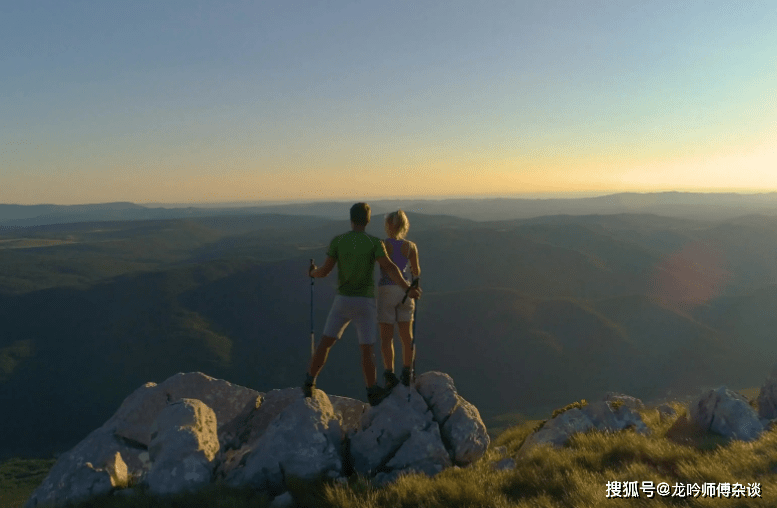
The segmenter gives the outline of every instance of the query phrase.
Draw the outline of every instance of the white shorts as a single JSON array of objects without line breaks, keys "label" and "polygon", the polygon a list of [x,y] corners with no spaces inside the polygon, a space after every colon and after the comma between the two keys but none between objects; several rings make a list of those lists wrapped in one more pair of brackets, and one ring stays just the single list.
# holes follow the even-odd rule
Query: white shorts
[{"label": "white shorts", "polygon": [[415,302],[412,298],[408,297],[403,305],[402,300],[405,296],[405,292],[397,285],[385,285],[377,287],[378,322],[392,324],[400,322],[412,322]]},{"label": "white shorts", "polygon": [[377,318],[377,311],[375,299],[367,297],[336,295],[324,328],[324,336],[340,339],[346,327],[353,320],[356,327],[359,344],[368,345],[375,344],[377,336],[376,324]]}]

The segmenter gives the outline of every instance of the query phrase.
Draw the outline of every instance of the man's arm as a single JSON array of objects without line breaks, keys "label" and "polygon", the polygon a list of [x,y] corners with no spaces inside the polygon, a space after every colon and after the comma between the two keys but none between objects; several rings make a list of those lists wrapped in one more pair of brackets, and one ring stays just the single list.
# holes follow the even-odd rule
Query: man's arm
[{"label": "man's arm", "polygon": [[328,256],[323,266],[317,268],[313,264],[313,269],[308,273],[312,277],[319,278],[323,278],[329,275],[329,274],[336,265],[336,258]]},{"label": "man's arm", "polygon": [[[386,256],[382,256],[375,259],[386,273],[403,291],[407,292],[410,286],[403,277],[398,267]],[[418,298],[421,294],[420,288],[414,288],[407,294],[412,298]]]}]

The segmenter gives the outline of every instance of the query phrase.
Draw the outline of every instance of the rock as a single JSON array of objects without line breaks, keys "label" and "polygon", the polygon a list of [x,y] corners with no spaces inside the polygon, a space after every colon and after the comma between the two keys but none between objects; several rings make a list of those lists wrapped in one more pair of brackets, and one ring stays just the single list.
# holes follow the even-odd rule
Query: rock
[{"label": "rock", "polygon": [[625,404],[619,405],[606,401],[599,401],[587,405],[580,410],[591,420],[596,429],[605,432],[615,432],[630,428],[634,428],[637,433],[644,434],[649,433],[649,429],[642,420],[640,415]]},{"label": "rock", "polygon": [[255,442],[265,431],[273,420],[288,406],[300,397],[298,392],[291,388],[282,390],[273,390],[249,402],[240,413],[230,424],[223,426],[220,435],[220,440],[223,444],[225,450],[242,448],[245,444]]},{"label": "rock", "polygon": [[404,442],[390,460],[386,463],[386,467],[395,470],[413,471],[426,474],[428,476],[433,476],[452,465],[451,458],[442,441],[438,424],[433,421],[428,423],[426,428],[416,428],[412,429],[409,437]]},{"label": "rock", "polygon": [[761,388],[757,400],[759,418],[770,420],[777,419],[777,370],[775,370],[767,378]]},{"label": "rock", "polygon": [[76,475],[86,474],[81,470],[87,462],[101,469],[119,452],[129,477],[144,478],[151,466],[150,457],[147,449],[151,440],[151,425],[159,413],[170,401],[185,398],[195,398],[212,405],[220,424],[227,424],[238,415],[248,402],[257,398],[259,392],[198,373],[176,374],[160,384],[146,383],[126,398],[111,418],[68,452],[61,455],[47,477],[29,499],[27,506],[34,506],[45,501],[56,503],[64,502],[68,499],[57,493],[61,485],[71,485]]},{"label": "rock", "polygon": [[111,477],[112,485],[115,487],[122,489],[127,487],[129,483],[129,477],[127,465],[126,465],[121,456],[120,452],[117,452],[106,461],[104,469],[108,472]]},{"label": "rock", "polygon": [[447,418],[442,427],[442,434],[445,441],[450,446],[455,463],[460,466],[465,466],[474,462],[483,456],[490,443],[490,439],[485,426],[476,407],[468,402],[457,394],[457,405]]},{"label": "rock", "polygon": [[434,419],[438,424],[443,425],[458,403],[459,399],[452,378],[446,374],[436,371],[432,371],[419,375],[414,385],[431,410]]},{"label": "rock", "polygon": [[395,387],[390,396],[377,406],[368,409],[362,418],[361,428],[350,437],[350,455],[355,472],[368,476],[376,474],[376,481],[384,483],[396,480],[401,472],[419,472],[432,476],[455,463],[459,465],[468,465],[482,457],[489,446],[490,438],[476,408],[457,394],[451,378],[445,374],[437,372],[430,372],[420,375],[415,385],[418,389],[401,386]]},{"label": "rock", "polygon": [[292,508],[297,506],[291,493],[287,491],[287,492],[275,497],[270,504],[270,508]]},{"label": "rock", "polygon": [[70,451],[61,457],[27,503],[28,508],[48,502],[56,505],[112,492],[117,496],[134,495],[129,483],[147,485],[150,493],[158,495],[193,490],[217,480],[236,487],[249,486],[275,497],[272,506],[293,505],[294,480],[332,480],[347,483],[346,477],[356,472],[374,479],[378,484],[397,480],[402,474],[418,473],[432,476],[447,468],[471,464],[484,455],[490,440],[477,409],[458,394],[450,376],[435,371],[421,375],[413,387],[398,386],[377,408],[350,398],[330,396],[317,389],[312,398],[305,398],[300,387],[273,391],[264,394],[197,373],[179,374],[158,385],[148,383],[129,395],[111,418]]},{"label": "rock", "polygon": [[722,386],[715,390],[710,390],[702,395],[699,399],[690,405],[690,415],[691,421],[702,429],[710,431],[728,438],[749,441],[757,439],[763,430],[763,426],[759,420],[758,416],[745,397]]},{"label": "rock", "polygon": [[533,448],[539,445],[548,444],[555,446],[560,446],[564,445],[572,434],[579,432],[585,432],[595,427],[595,425],[579,408],[572,408],[545,422],[542,428],[528,436],[519,450],[520,453],[524,453]]},{"label": "rock", "polygon": [[127,441],[148,447],[151,440],[151,425],[161,410],[170,402],[186,398],[199,400],[213,410],[221,427],[227,425],[244,410],[245,406],[262,394],[254,390],[213,378],[198,372],[176,374],[158,385],[147,383],[134,392],[125,400],[111,419],[117,436]]},{"label": "rock", "polygon": [[632,396],[627,395],[614,392],[608,392],[603,399],[604,401],[613,402],[618,402],[623,404],[632,409],[643,409],[644,405],[642,401]]},{"label": "rock", "polygon": [[604,432],[615,432],[630,428],[641,434],[646,434],[650,431],[638,414],[625,404],[619,404],[609,401],[599,401],[587,405],[582,408],[572,408],[547,421],[539,430],[528,436],[518,453],[524,453],[536,446],[543,444],[549,444],[553,446],[561,446],[567,443],[570,437],[575,433],[588,431],[592,429]]},{"label": "rock", "polygon": [[370,476],[376,473],[378,468],[386,464],[410,436],[413,430],[429,429],[433,418],[424,400],[415,389],[399,385],[393,389],[392,393],[377,406],[369,408],[362,417],[361,427],[350,439],[350,451],[353,467],[356,472]]},{"label": "rock", "polygon": [[252,451],[254,446],[273,420],[295,401],[299,399],[300,393],[298,389],[289,388],[281,390],[273,390],[257,398],[253,403],[249,403],[241,414],[229,425],[224,427],[220,438],[224,445],[223,455],[220,459],[220,464],[217,471],[217,476],[223,478],[230,474],[235,468],[239,467],[247,454]]},{"label": "rock", "polygon": [[197,399],[182,399],[168,405],[160,412],[151,427],[151,440],[149,451],[152,462],[152,466],[145,480],[152,494],[163,495],[195,490],[210,483],[214,467],[214,459],[219,449],[217,433],[217,420],[214,411]]},{"label": "rock", "polygon": [[458,465],[467,465],[482,457],[488,447],[490,440],[483,422],[477,409],[458,394],[451,377],[441,372],[431,371],[420,375],[416,381],[415,386],[432,412],[433,418],[441,427],[443,439],[451,450],[454,461]]},{"label": "rock", "polygon": [[657,408],[659,415],[659,421],[664,422],[676,417],[677,413],[675,409],[671,406],[667,404],[662,404]]},{"label": "rock", "polygon": [[105,468],[95,468],[89,461],[73,467],[70,463],[68,472],[64,475],[54,474],[55,478],[64,478],[63,484],[51,484],[51,473],[41,486],[37,489],[26,503],[24,508],[31,508],[44,504],[50,503],[57,506],[86,500],[95,497],[109,494],[116,487],[126,487],[127,483],[126,465],[122,461],[121,457],[118,453],[108,460]]},{"label": "rock", "polygon": [[497,446],[493,448],[493,451],[496,455],[501,456],[506,455],[508,451],[506,446]]},{"label": "rock", "polygon": [[309,480],[332,474],[338,476],[342,468],[341,449],[342,431],[339,417],[334,411],[327,395],[322,390],[316,390],[311,398],[305,398],[300,388],[289,388],[281,395],[293,398],[292,402],[270,421],[265,431],[258,436],[255,442],[247,444],[237,467],[232,468],[224,479],[231,486],[250,486],[277,496],[285,490],[284,479],[290,477]]},{"label": "rock", "polygon": [[509,457],[501,460],[493,464],[492,468],[497,471],[508,470],[512,470],[516,468],[516,463],[514,459]]},{"label": "rock", "polygon": [[[122,469],[141,475],[151,467],[147,451],[127,446],[114,437],[113,428],[106,423],[103,427],[96,429],[70,451],[61,455],[44,480],[33,493],[25,505],[25,508],[31,508],[43,503],[51,503],[59,505],[78,498],[82,494],[75,485],[83,485],[84,474],[88,478],[92,473],[83,470],[88,462],[92,471],[99,471],[98,475],[107,475],[109,482],[118,481]],[[120,454],[123,468],[117,464],[116,454]],[[88,487],[89,492],[94,492],[93,487]],[[117,479],[111,479],[112,474]]]},{"label": "rock", "polygon": [[[267,428],[272,420],[294,401],[298,399],[298,393],[293,388],[283,390],[273,390],[249,402],[234,420],[221,428],[219,438],[222,447],[223,455],[221,459],[222,464],[219,469],[219,476],[224,476],[237,466],[242,457],[248,450],[244,445],[255,442],[258,438]],[[349,435],[359,429],[361,416],[369,405],[363,402],[351,398],[335,396],[328,396],[335,413],[340,416],[342,429]]]},{"label": "rock", "polygon": [[355,399],[344,397],[329,395],[330,401],[336,414],[340,415],[341,419],[341,426],[346,434],[352,434],[360,428],[361,417],[367,410],[370,406],[366,403]]}]

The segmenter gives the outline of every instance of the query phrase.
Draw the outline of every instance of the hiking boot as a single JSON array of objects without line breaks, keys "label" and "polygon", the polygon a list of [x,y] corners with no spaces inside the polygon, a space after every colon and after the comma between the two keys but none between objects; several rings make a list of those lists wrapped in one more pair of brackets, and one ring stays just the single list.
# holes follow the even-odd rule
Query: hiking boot
[{"label": "hiking boot", "polygon": [[393,372],[386,371],[384,374],[385,385],[385,389],[390,392],[395,387],[399,384],[400,381]]},{"label": "hiking boot", "polygon": [[367,388],[368,401],[371,406],[377,406],[381,402],[388,396],[390,392],[384,388],[380,387],[379,385],[375,384],[374,386]]},{"label": "hiking boot", "polygon": [[308,374],[304,383],[302,386],[304,396],[308,398],[312,397],[313,391],[316,387],[315,378],[310,377]]},{"label": "hiking boot", "polygon": [[413,377],[411,371],[411,369],[407,367],[404,367],[401,376],[401,380],[402,384],[409,387]]}]

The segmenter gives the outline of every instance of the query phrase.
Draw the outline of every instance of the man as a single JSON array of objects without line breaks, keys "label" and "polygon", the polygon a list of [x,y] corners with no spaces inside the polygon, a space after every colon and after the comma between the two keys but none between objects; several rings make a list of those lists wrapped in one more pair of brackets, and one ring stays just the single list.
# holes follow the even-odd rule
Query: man
[{"label": "man", "polygon": [[387,395],[387,391],[377,385],[374,355],[374,346],[377,336],[376,326],[377,316],[373,275],[374,265],[376,261],[386,273],[410,298],[417,299],[421,294],[420,288],[411,288],[396,265],[387,257],[383,242],[378,238],[366,233],[365,229],[370,220],[371,210],[367,203],[356,203],[350,208],[351,231],[334,238],[330,244],[324,265],[318,269],[315,265],[310,267],[309,276],[319,278],[326,277],[338,264],[338,290],[325,325],[323,336],[311,360],[303,388],[306,397],[312,396],[317,376],[325,364],[330,349],[341,336],[348,324],[353,320],[356,327],[361,351],[363,373],[367,388],[368,400],[371,405],[376,405]]}]

